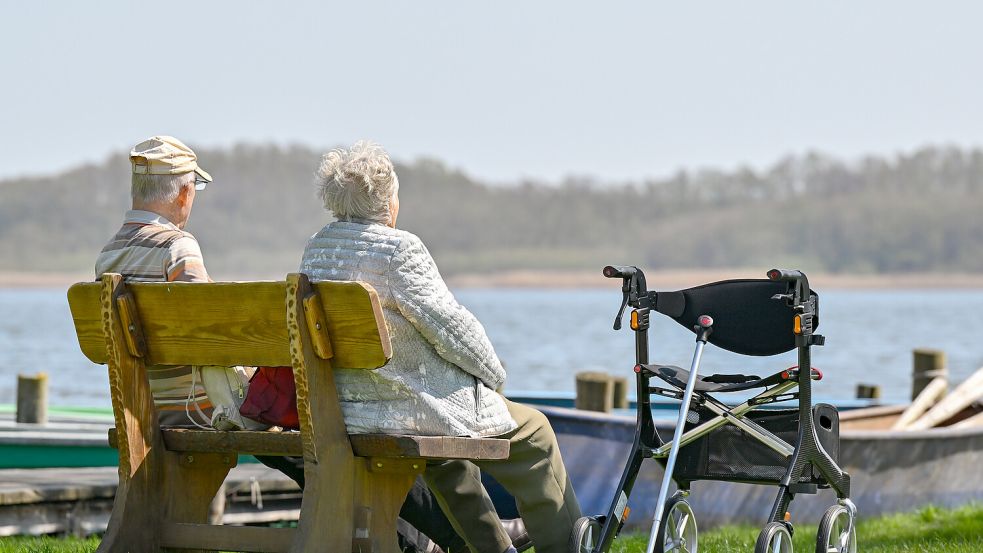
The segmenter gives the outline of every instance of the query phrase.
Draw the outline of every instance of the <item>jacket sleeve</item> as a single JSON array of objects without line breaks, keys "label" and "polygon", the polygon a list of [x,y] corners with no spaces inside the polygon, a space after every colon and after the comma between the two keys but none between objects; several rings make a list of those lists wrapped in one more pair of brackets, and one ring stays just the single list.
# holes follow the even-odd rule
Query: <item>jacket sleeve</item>
[{"label": "jacket sleeve", "polygon": [[458,303],[442,279],[431,255],[418,238],[412,236],[403,240],[393,256],[389,273],[389,288],[400,312],[425,338],[442,358],[481,380],[488,387],[495,390],[505,382],[505,371],[500,362],[483,327],[474,315]]}]

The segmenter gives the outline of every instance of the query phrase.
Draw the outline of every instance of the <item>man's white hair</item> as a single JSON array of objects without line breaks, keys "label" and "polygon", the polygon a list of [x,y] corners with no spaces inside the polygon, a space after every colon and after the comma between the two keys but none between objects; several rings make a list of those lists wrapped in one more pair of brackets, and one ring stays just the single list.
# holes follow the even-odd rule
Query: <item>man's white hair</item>
[{"label": "man's white hair", "polygon": [[360,219],[385,224],[390,220],[390,202],[398,190],[398,179],[389,156],[381,146],[371,141],[362,140],[357,142],[348,150],[340,148],[333,150],[324,156],[316,174],[316,184],[325,208],[340,220]]},{"label": "man's white hair", "polygon": [[131,183],[131,198],[146,203],[161,203],[173,201],[178,195],[184,186],[193,185],[195,180],[194,171],[182,174],[168,175],[144,174],[132,174]]}]

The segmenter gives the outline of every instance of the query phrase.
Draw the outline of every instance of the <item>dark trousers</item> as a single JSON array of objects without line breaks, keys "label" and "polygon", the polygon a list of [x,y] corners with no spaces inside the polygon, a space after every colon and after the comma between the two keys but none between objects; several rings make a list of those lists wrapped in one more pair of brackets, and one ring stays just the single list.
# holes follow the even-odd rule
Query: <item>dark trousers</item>
[{"label": "dark trousers", "polygon": [[[422,479],[418,477],[409,492],[399,514],[401,518],[428,537],[446,552],[468,552],[466,542],[456,533],[447,517],[441,509],[433,495]],[[256,458],[265,465],[280,471],[292,479],[303,489],[304,485],[303,457],[256,456]]]}]

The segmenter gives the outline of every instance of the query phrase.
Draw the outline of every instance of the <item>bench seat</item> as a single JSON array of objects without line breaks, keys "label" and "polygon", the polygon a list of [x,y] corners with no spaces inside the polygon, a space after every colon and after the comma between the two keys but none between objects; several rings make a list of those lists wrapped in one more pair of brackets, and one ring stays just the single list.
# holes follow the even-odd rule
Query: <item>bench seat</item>
[{"label": "bench seat", "polygon": [[[372,434],[348,435],[355,456],[370,458],[441,460],[463,459],[472,460],[505,460],[509,453],[509,441],[504,439]],[[173,452],[192,453],[198,452],[243,454],[299,457],[303,455],[303,448],[299,432],[242,431],[234,432],[223,432],[177,428],[162,427],[161,432],[166,449]],[[116,428],[109,429],[109,444],[116,448]]]}]

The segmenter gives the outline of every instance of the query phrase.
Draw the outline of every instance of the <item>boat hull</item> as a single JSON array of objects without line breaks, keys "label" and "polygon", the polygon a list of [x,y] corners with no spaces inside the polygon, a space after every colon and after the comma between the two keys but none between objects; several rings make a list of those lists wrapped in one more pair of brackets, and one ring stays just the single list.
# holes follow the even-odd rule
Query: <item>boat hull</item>
[{"label": "boat hull", "polygon": [[[924,505],[952,507],[983,500],[983,428],[961,430],[944,428],[922,431],[845,430],[840,428],[840,465],[852,476],[852,498],[863,517],[911,510]],[[631,417],[593,413],[560,408],[543,407],[556,433],[566,466],[585,514],[607,513],[630,450],[635,422]],[[775,487],[723,482],[700,481],[693,484],[690,501],[701,525],[710,526],[738,523],[764,524],[777,493]],[[663,471],[658,462],[644,461],[629,502],[632,513],[626,526],[648,528],[654,513]],[[818,495],[798,495],[790,508],[794,521],[816,524],[827,507],[836,502],[835,493],[821,489]],[[661,426],[660,433],[671,434],[671,426]]]}]

